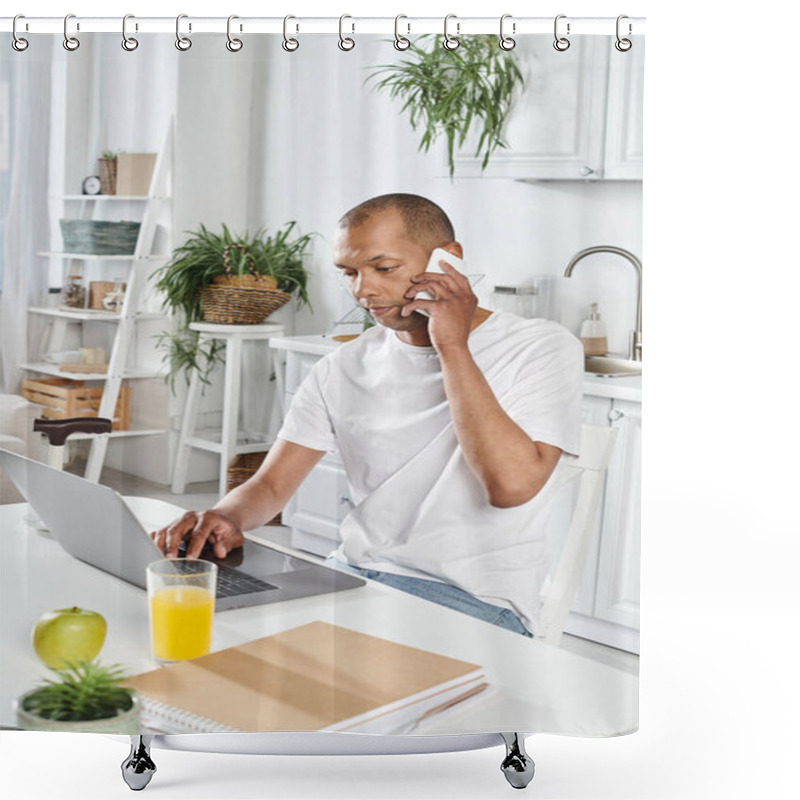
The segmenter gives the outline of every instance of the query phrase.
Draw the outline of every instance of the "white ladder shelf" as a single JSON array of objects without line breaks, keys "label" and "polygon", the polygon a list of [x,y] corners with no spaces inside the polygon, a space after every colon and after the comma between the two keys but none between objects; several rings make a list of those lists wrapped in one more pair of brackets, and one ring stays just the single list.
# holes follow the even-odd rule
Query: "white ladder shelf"
[{"label": "white ladder shelf", "polygon": [[[154,253],[158,218],[163,204],[170,203],[174,139],[174,126],[171,120],[164,143],[156,159],[148,195],[140,197],[125,197],[114,195],[65,195],[64,200],[84,200],[82,218],[93,219],[99,201],[140,200],[144,203],[136,246],[132,255],[120,256],[43,252],[36,254],[42,256],[57,256],[66,260],[92,261],[101,260],[130,262],[122,310],[117,314],[97,312],[87,309],[30,308],[28,312],[51,317],[51,329],[41,352],[53,352],[63,347],[69,325],[92,321],[104,321],[117,326],[105,374],[86,373],[74,377],[86,380],[101,380],[105,382],[98,413],[100,417],[113,418],[124,379],[151,378],[161,375],[160,371],[134,368],[128,365],[138,321],[159,318],[161,314],[140,312],[140,305],[148,278],[160,260],[168,260],[170,253]],[[110,438],[164,434],[165,430],[149,428],[120,431],[86,437],[91,439],[91,446],[84,478],[94,482],[99,482]],[[58,365],[39,362],[22,364],[25,370],[64,378],[72,375],[60,371]]]}]

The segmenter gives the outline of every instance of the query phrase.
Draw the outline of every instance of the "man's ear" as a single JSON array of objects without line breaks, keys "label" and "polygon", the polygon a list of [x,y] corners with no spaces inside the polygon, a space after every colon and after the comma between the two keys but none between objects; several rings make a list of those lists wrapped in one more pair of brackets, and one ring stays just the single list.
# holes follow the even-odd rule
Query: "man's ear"
[{"label": "man's ear", "polygon": [[463,260],[463,250],[461,245],[458,241],[454,241],[441,248]]}]

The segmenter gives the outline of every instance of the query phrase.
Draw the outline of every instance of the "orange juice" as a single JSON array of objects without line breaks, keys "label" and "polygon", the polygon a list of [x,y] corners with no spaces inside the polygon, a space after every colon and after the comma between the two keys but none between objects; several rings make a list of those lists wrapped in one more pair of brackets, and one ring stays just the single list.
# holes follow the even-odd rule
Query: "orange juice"
[{"label": "orange juice", "polygon": [[214,602],[214,596],[204,587],[178,585],[161,588],[153,593],[150,600],[151,639],[154,658],[165,661],[174,661],[191,659],[205,654],[210,651]]}]

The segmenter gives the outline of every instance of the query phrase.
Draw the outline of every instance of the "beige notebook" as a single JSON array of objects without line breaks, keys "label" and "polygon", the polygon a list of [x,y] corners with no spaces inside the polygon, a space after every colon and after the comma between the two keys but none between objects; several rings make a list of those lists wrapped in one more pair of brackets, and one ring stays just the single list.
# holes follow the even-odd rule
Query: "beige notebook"
[{"label": "beige notebook", "polygon": [[389,733],[474,695],[486,688],[483,670],[475,665],[319,621],[194,659],[134,676],[123,682],[143,695],[143,725],[165,733],[235,731],[300,731],[333,730],[356,732]]}]

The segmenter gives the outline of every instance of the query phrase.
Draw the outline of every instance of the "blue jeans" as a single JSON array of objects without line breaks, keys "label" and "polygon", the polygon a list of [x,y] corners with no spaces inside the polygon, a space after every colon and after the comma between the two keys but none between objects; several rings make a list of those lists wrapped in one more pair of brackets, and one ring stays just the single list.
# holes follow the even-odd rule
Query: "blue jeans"
[{"label": "blue jeans", "polygon": [[343,562],[329,555],[324,564],[351,572],[365,578],[376,581],[504,628],[531,638],[534,637],[524,626],[518,617],[509,609],[502,608],[479,600],[463,590],[450,584],[362,568]]}]

